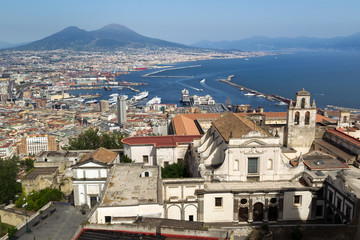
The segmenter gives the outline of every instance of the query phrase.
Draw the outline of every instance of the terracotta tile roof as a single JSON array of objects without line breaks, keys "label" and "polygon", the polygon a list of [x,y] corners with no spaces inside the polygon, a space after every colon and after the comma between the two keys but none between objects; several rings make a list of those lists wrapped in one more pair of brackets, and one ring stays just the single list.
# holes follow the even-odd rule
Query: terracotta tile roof
[{"label": "terracotta tile roof", "polygon": [[[180,114],[173,118],[174,127],[175,129],[175,133],[178,135],[196,135],[200,134],[198,129],[194,121],[196,120],[205,119],[212,119],[210,118],[216,119],[220,118],[221,115],[218,113],[209,113],[207,114]],[[286,120],[287,118],[287,112],[264,112],[262,113],[258,113],[256,114],[261,114],[265,116],[267,120],[268,119],[282,119]],[[316,122],[322,122],[323,120],[331,122],[333,120],[327,117],[317,114],[316,117]],[[244,117],[255,113],[233,113],[237,116],[238,116]]]},{"label": "terracotta tile roof", "polygon": [[323,120],[330,122],[331,122],[335,121],[331,119],[322,115],[318,114],[316,116],[316,122],[323,122]]},{"label": "terracotta tile roof", "polygon": [[196,120],[205,119],[216,119],[220,117],[220,113],[208,113],[204,114],[180,114],[173,118],[174,127],[175,129],[175,133],[178,135],[198,135],[200,134],[198,129],[194,121]]},{"label": "terracotta tile roof", "polygon": [[331,152],[331,154],[332,154],[339,157],[341,159],[342,159],[347,162],[353,158],[354,156],[345,152],[341,149],[329,143],[322,139],[316,139],[315,138],[314,143],[320,146],[324,149]]},{"label": "terracotta tile roof", "polygon": [[354,144],[358,146],[360,146],[360,140],[349,135],[339,131],[335,129],[328,129],[327,131],[340,137],[345,140]]},{"label": "terracotta tile roof", "polygon": [[83,156],[79,162],[81,162],[85,161],[89,159],[93,159],[96,161],[106,163],[113,163],[116,158],[118,155],[117,153],[101,147],[101,148],[98,149],[90,153]]},{"label": "terracotta tile roof", "polygon": [[122,139],[123,144],[134,145],[153,145],[157,147],[174,147],[181,143],[189,143],[193,141],[195,139],[200,139],[202,135],[181,135],[183,136],[175,135],[170,135],[166,136],[155,136],[135,137],[131,137]]},{"label": "terracotta tile roof", "polygon": [[247,134],[251,131],[257,131],[264,135],[268,136],[272,136],[270,134],[250,120],[247,119],[241,116],[237,115],[233,113],[229,113],[213,122],[213,126],[216,128],[218,132],[226,142],[229,142],[230,137],[231,138],[239,138]]}]

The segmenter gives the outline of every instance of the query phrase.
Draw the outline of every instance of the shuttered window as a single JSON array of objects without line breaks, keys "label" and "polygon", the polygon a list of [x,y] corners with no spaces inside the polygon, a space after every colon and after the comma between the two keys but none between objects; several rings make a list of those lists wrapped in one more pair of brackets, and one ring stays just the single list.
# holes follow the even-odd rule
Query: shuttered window
[{"label": "shuttered window", "polygon": [[257,174],[258,172],[258,158],[248,158],[248,174]]}]

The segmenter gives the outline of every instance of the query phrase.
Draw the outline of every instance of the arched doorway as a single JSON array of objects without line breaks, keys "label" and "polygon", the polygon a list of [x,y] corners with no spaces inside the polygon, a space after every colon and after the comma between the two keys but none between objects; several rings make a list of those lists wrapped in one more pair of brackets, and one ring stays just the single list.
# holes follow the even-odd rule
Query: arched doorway
[{"label": "arched doorway", "polygon": [[268,220],[271,221],[277,221],[277,215],[278,209],[277,211],[277,206],[270,206],[268,210]]},{"label": "arched doorway", "polygon": [[244,222],[248,221],[248,207],[240,207],[239,210],[239,220],[240,222]]},{"label": "arched doorway", "polygon": [[255,203],[253,209],[253,220],[256,221],[263,221],[264,214],[263,205],[262,203],[258,202],[259,203]]}]

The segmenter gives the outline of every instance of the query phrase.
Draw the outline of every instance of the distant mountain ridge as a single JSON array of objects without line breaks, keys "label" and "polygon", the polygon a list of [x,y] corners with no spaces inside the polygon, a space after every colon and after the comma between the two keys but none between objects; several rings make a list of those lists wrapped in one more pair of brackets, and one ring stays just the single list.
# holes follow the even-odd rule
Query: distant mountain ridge
[{"label": "distant mountain ridge", "polygon": [[10,43],[2,41],[0,41],[0,49],[9,48],[11,48],[27,44],[28,43]]},{"label": "distant mountain ridge", "polygon": [[192,48],[191,47],[184,45],[144,36],[139,34],[123,25],[111,24],[100,29],[92,31],[87,31],[74,26],[68,27],[54,34],[37,41],[32,42],[28,44],[11,49],[14,50],[51,50],[60,49],[85,50],[114,50],[124,48],[165,47]]},{"label": "distant mountain ridge", "polygon": [[293,49],[328,49],[351,50],[360,50],[360,32],[355,34],[347,37],[321,38],[303,37],[291,38],[283,37],[273,38],[257,36],[240,40],[230,41],[201,41],[191,45],[191,46],[198,47],[216,49],[228,49],[251,50],[270,50]]}]

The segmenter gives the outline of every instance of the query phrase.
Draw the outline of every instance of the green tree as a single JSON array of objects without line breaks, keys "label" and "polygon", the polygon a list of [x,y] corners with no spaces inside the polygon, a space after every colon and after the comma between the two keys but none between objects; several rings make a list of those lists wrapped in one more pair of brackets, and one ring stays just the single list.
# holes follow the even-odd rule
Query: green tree
[{"label": "green tree", "polygon": [[60,190],[56,189],[47,188],[41,190],[37,192],[36,191],[32,191],[27,197],[23,194],[21,195],[15,203],[18,208],[22,207],[25,202],[24,198],[26,198],[27,206],[26,207],[27,210],[33,210],[37,211],[47,204],[48,202],[53,201],[59,201],[63,199],[62,194]]},{"label": "green tree", "polygon": [[24,169],[27,173],[30,169],[34,168],[34,160],[30,158],[26,158],[25,160],[20,161],[20,167]]},{"label": "green tree", "polygon": [[9,226],[7,229],[9,239],[14,239],[15,235],[17,231],[17,228],[14,226]]},{"label": "green tree", "polygon": [[79,137],[69,139],[69,145],[68,145],[63,149],[70,150],[82,150],[97,149],[101,147],[103,147],[109,149],[119,149],[123,148],[121,140],[123,139],[123,135],[120,133],[113,133],[99,132],[99,130],[92,128],[90,128],[83,133],[78,136]]},{"label": "green tree", "polygon": [[126,154],[122,156],[120,160],[120,162],[126,163],[130,163],[134,161],[130,158],[129,158]]},{"label": "green tree", "polygon": [[186,168],[183,164],[182,161],[177,162],[179,163],[174,163],[167,166],[163,168],[161,168],[161,174],[162,178],[179,178],[188,177],[189,175],[187,172]]},{"label": "green tree", "polygon": [[9,204],[10,200],[14,200],[15,199],[15,195],[21,192],[21,184],[16,181],[16,179],[18,175],[18,167],[16,162],[12,159],[7,159],[5,160],[0,160],[0,204],[4,203]]}]

